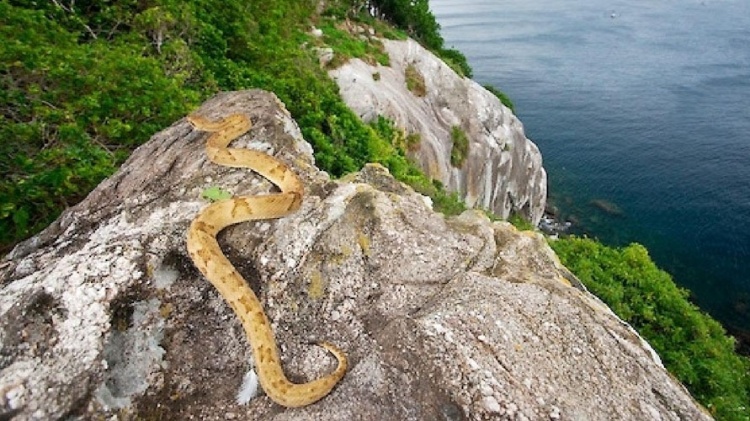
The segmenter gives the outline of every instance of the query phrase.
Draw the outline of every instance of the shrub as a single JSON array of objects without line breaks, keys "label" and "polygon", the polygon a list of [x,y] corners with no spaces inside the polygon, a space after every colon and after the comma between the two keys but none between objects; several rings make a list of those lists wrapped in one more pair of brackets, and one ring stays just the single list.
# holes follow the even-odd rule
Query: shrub
[{"label": "shrub", "polygon": [[750,361],[736,353],[734,340],[728,336],[720,324],[688,301],[688,292],[678,287],[667,273],[657,268],[644,247],[638,244],[632,244],[623,248],[610,248],[590,239],[570,237],[551,242],[552,246],[562,261],[586,286],[590,291],[602,299],[622,318],[629,323],[643,335],[660,355],[665,365],[718,420],[747,420],[750,405]]},{"label": "shrub", "polygon": [[452,126],[451,133],[452,146],[450,160],[452,165],[457,168],[461,167],[468,155],[469,147],[469,141],[465,132],[460,128],[462,127],[455,125],[457,126]]},{"label": "shrub", "polygon": [[426,94],[426,86],[424,77],[416,68],[413,64],[409,64],[405,70],[405,77],[407,88],[410,91],[415,95],[419,97],[424,97]]},{"label": "shrub", "polygon": [[470,67],[466,58],[461,52],[455,49],[442,49],[437,52],[437,54],[440,58],[459,75],[464,77],[471,78],[473,75],[471,67]]},{"label": "shrub", "polygon": [[346,27],[342,24],[338,24],[334,21],[327,20],[321,27],[324,34],[323,40],[325,44],[334,50],[336,59],[328,67],[335,68],[343,64],[351,58],[359,58],[372,65],[377,63],[384,66],[388,66],[390,62],[390,58],[385,51],[384,46],[381,41],[376,38],[365,37],[361,35],[354,34],[342,28]]},{"label": "shrub", "polygon": [[507,95],[491,85],[484,85],[484,88],[496,96],[501,102],[504,105],[508,108],[515,114],[515,110],[514,105],[510,99]]},{"label": "shrub", "polygon": [[440,51],[443,47],[444,40],[439,32],[440,26],[430,10],[428,0],[372,0],[368,2],[377,17],[385,18],[396,26],[406,31],[408,35],[416,39],[428,48],[435,51]]},{"label": "shrub", "polygon": [[531,222],[518,213],[514,213],[509,216],[508,221],[519,230],[524,231],[532,231],[536,228]]},{"label": "shrub", "polygon": [[[375,17],[384,19],[406,33],[396,32],[378,20],[374,20],[373,26],[378,29],[378,33],[387,38],[394,39],[404,39],[406,34],[413,38],[442,59],[458,74],[465,77],[472,77],[472,71],[465,56],[458,50],[444,48],[444,40],[440,32],[440,26],[430,10],[428,0],[350,0],[348,17],[358,20],[371,22],[372,16],[367,12],[372,12]],[[339,5],[332,5],[332,7],[339,11],[343,8]]]},{"label": "shrub", "polygon": [[55,219],[64,208],[79,201],[104,178],[111,174],[130,149],[145,141],[154,132],[183,115],[198,99],[197,93],[185,88],[186,78],[180,74],[167,74],[165,67],[157,58],[142,56],[143,48],[136,43],[114,43],[92,38],[95,30],[87,22],[72,23],[65,19],[59,20],[77,28],[81,33],[71,32],[44,14],[60,12],[54,9],[43,11],[22,9],[0,1],[0,37],[16,41],[0,43],[0,73],[7,75],[0,80],[0,108],[6,111],[0,116],[0,136],[3,140],[0,157],[0,250],[5,251],[14,243],[35,233]]}]

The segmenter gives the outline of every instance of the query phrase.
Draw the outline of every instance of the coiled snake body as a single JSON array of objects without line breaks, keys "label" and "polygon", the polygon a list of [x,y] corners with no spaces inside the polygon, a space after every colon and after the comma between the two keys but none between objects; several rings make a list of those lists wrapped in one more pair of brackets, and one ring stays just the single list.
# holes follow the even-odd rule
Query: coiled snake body
[{"label": "coiled snake body", "polygon": [[262,387],[271,399],[281,405],[289,407],[299,407],[313,403],[326,396],[344,375],[347,368],[347,358],[343,352],[329,343],[319,343],[338,359],[338,367],[330,374],[308,383],[296,384],[288,380],[281,367],[278,349],[270,323],[256,295],[220,249],[216,236],[224,227],[245,221],[283,217],[297,210],[301,206],[303,191],[302,182],[290,168],[275,158],[263,153],[247,149],[227,148],[230,142],[248,131],[252,125],[248,117],[237,113],[216,122],[196,115],[188,115],[188,120],[196,129],[212,132],[206,144],[206,152],[211,161],[223,166],[249,168],[263,176],[280,188],[280,193],[241,197],[216,202],[204,208],[192,222],[187,235],[187,249],[195,265],[215,287],[240,319],[253,352],[257,374]]}]

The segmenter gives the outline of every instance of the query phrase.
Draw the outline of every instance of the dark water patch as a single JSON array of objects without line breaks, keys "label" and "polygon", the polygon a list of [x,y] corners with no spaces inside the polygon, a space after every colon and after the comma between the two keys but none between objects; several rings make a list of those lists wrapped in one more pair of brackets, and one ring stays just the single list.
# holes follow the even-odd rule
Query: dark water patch
[{"label": "dark water patch", "polygon": [[590,205],[604,213],[609,216],[616,217],[623,217],[626,215],[621,208],[614,203],[603,199],[594,199],[589,202]]},{"label": "dark water patch", "polygon": [[[750,123],[750,1],[709,2],[693,1],[600,0],[594,3],[582,0],[476,1],[434,0],[430,2],[441,24],[448,46],[455,46],[466,54],[479,82],[498,87],[510,96],[529,136],[541,147],[549,177],[550,199],[558,209],[558,220],[575,220],[577,230],[615,246],[637,241],[647,246],[656,262],[671,273],[679,284],[690,289],[697,303],[735,330],[750,330],[750,317],[746,303],[750,294]],[[589,204],[603,198],[619,207],[614,214]]]}]

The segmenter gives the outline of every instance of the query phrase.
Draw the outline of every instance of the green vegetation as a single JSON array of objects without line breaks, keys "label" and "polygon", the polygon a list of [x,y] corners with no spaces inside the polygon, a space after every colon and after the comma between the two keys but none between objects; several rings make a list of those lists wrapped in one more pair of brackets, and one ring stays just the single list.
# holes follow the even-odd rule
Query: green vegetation
[{"label": "green vegetation", "polygon": [[419,133],[406,134],[402,129],[397,128],[392,121],[382,116],[378,116],[378,119],[369,125],[376,130],[380,137],[389,142],[400,154],[404,154],[409,151],[413,151],[418,149],[421,141],[421,137]]},{"label": "green vegetation", "polygon": [[228,199],[232,198],[232,194],[229,192],[217,186],[213,186],[204,190],[201,195],[202,198],[209,200],[213,202],[218,201],[228,200]]},{"label": "green vegetation", "polygon": [[457,50],[453,49],[442,49],[436,53],[449,67],[459,75],[464,77],[471,78],[472,76],[472,71],[464,55]]},{"label": "green vegetation", "polygon": [[[134,148],[220,90],[260,88],[275,92],[289,109],[314,149],[318,166],[336,177],[359,169],[365,162],[378,162],[388,167],[394,176],[433,198],[438,208],[456,209],[452,199],[405,158],[406,150],[418,147],[419,137],[405,136],[405,142],[394,144],[382,125],[368,126],[346,107],[338,94],[338,89],[318,63],[314,46],[331,46],[341,56],[388,62],[379,43],[352,33],[347,27],[334,24],[332,18],[341,15],[363,28],[373,28],[377,35],[402,39],[406,32],[433,46],[443,46],[433,17],[421,2],[408,6],[390,21],[404,23],[400,30],[368,16],[360,1],[331,1],[319,16],[314,1],[280,0],[272,2],[154,0],[147,2],[132,1],[48,2],[0,0],[0,36],[9,42],[0,43],[0,137],[0,252],[7,252],[15,243],[38,232],[56,218],[63,209],[79,201],[104,178],[111,174]],[[323,28],[322,41],[308,33],[312,25]]]},{"label": "green vegetation", "polygon": [[[330,68],[335,68],[343,64],[350,58],[359,58],[371,65],[378,63],[384,66],[389,66],[389,56],[385,51],[382,43],[377,38],[364,35],[367,30],[364,26],[354,25],[349,24],[349,28],[345,23],[340,23],[332,19],[325,19],[321,24],[320,28],[324,34],[321,44],[332,48],[336,54],[333,61],[329,65]],[[357,29],[363,29],[365,32],[357,34]]]},{"label": "green vegetation", "polygon": [[327,5],[327,9],[323,12],[323,16],[327,17],[339,22],[346,21],[356,22],[374,30],[377,36],[394,40],[406,40],[409,36],[406,32],[398,27],[388,23],[369,14],[366,5],[367,1],[354,0],[348,1],[332,1]]},{"label": "green vegetation", "polygon": [[381,17],[395,26],[403,30],[411,37],[415,39],[442,59],[461,76],[472,77],[472,71],[464,55],[455,49],[445,49],[444,40],[440,33],[440,27],[430,9],[428,0],[349,0],[349,8],[341,7],[337,8],[339,17],[357,17],[362,15],[364,11],[371,7],[374,11],[375,16]]},{"label": "green vegetation", "polygon": [[514,105],[509,97],[504,93],[491,85],[484,85],[483,87],[490,92],[496,96],[501,102],[504,105],[508,108],[515,114],[515,110]]},{"label": "green vegetation", "polygon": [[[76,19],[44,1],[41,10],[28,10],[0,1],[0,72],[0,139],[0,252],[9,245],[42,229],[58,215],[61,209],[78,201],[114,170],[130,150],[156,131],[183,115],[199,98],[195,91],[184,89],[188,77],[173,61],[171,66],[153,57],[140,54],[145,45],[136,46],[125,42],[109,42],[95,37],[94,23]],[[116,19],[120,11],[110,7],[111,17],[100,17],[96,24],[104,26],[107,19]],[[176,54],[171,46],[164,49],[164,55]],[[76,28],[72,32],[65,25]]]},{"label": "green vegetation", "polygon": [[369,126],[377,134],[376,138],[384,140],[384,144],[379,144],[378,148],[382,148],[392,154],[388,160],[374,161],[379,162],[389,168],[394,177],[407,183],[418,192],[432,198],[434,209],[446,215],[456,215],[466,210],[465,204],[459,198],[457,193],[447,193],[442,184],[437,180],[431,180],[426,176],[412,163],[405,158],[406,152],[409,148],[418,147],[419,135],[405,133],[394,125],[392,121],[379,115],[379,118]]},{"label": "green vegetation", "polygon": [[532,223],[519,214],[515,213],[509,216],[508,221],[515,227],[519,230],[524,231],[533,231],[536,227]]},{"label": "green vegetation", "polygon": [[466,133],[462,130],[460,126],[454,125],[451,130],[452,147],[450,159],[452,165],[457,168],[462,165],[468,155],[469,143]]},{"label": "green vegetation", "polygon": [[536,227],[531,222],[524,218],[521,214],[517,213],[511,213],[507,219],[504,219],[486,209],[482,209],[482,211],[492,222],[499,221],[507,221],[517,229],[520,231],[535,231]]},{"label": "green vegetation", "polygon": [[[400,131],[385,117],[367,125],[349,110],[338,95],[338,88],[320,67],[314,47],[332,47],[341,58],[358,57],[383,64],[387,59],[378,42],[332,20],[336,17],[390,38],[413,36],[468,77],[472,73],[461,53],[446,49],[426,0],[343,0],[327,2],[327,9],[316,15],[317,1],[281,0],[270,2],[250,2],[233,0],[61,1],[0,0],[0,117],[0,253],[45,227],[65,208],[76,203],[121,164],[130,152],[159,130],[180,118],[217,91],[260,88],[274,92],[287,106],[314,150],[318,166],[336,177],[356,170],[369,161],[383,164],[396,177],[432,199],[437,210],[451,216],[466,209],[456,194],[447,194],[439,182],[428,179],[405,155],[419,147],[419,136]],[[719,419],[748,419],[748,361],[733,353],[733,344],[718,324],[687,303],[685,292],[676,288],[667,274],[656,269],[641,246],[612,250],[588,239],[563,239],[552,244],[566,264],[596,293],[644,334],[664,358],[666,364]],[[468,154],[467,136],[458,125],[452,129],[453,149],[450,163],[459,167]],[[366,15],[368,3],[397,28]],[[312,26],[322,27],[324,36],[318,39],[308,33]]]},{"label": "green vegetation", "polygon": [[424,97],[426,94],[426,86],[424,77],[416,68],[413,64],[409,64],[404,71],[407,88],[410,91],[416,96],[420,97]]},{"label": "green vegetation", "polygon": [[441,182],[437,180],[432,180],[432,185],[427,188],[418,189],[419,192],[432,198],[433,202],[433,208],[437,211],[442,213],[447,216],[459,215],[467,209],[465,203],[459,198],[458,194],[454,192],[450,193],[446,192]]},{"label": "green vegetation", "polygon": [[676,286],[669,274],[657,268],[642,245],[635,244],[622,248],[611,248],[591,239],[570,237],[551,242],[552,246],[562,261],[586,286],[589,290],[607,303],[618,315],[629,323],[644,336],[660,355],[665,365],[718,420],[747,420],[750,416],[750,361],[736,354],[734,340],[728,336],[720,324],[688,301],[688,292]]}]

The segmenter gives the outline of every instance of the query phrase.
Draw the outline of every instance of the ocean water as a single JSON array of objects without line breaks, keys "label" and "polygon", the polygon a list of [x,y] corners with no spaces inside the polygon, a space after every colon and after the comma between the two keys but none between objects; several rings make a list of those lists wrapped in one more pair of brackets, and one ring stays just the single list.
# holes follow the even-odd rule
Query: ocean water
[{"label": "ocean water", "polygon": [[441,26],[446,45],[460,49],[468,58],[478,82],[496,86],[510,96],[530,138],[540,147],[549,176],[550,198],[563,217],[573,219],[579,230],[615,246],[636,241],[645,245],[658,265],[673,274],[677,283],[691,290],[695,302],[730,328],[750,332],[750,0],[431,0],[430,5]]}]

